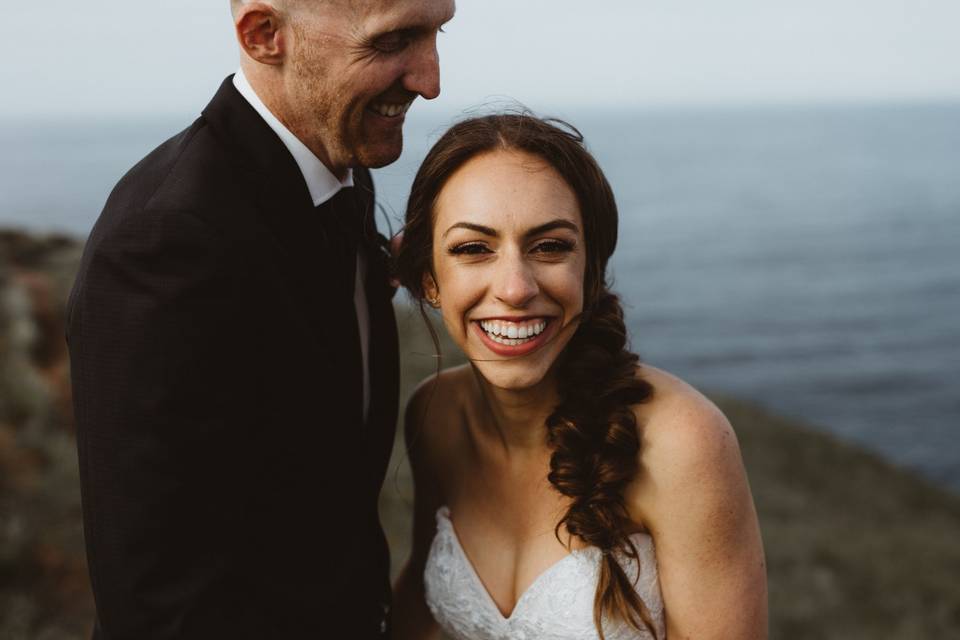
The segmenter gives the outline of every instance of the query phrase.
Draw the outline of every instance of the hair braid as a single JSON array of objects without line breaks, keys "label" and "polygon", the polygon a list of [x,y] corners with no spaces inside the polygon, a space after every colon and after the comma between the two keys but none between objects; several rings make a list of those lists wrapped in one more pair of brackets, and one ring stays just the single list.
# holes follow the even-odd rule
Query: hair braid
[{"label": "hair braid", "polygon": [[639,357],[626,349],[626,334],[622,310],[617,296],[603,288],[595,309],[585,317],[568,346],[558,371],[561,402],[547,419],[548,441],[553,448],[548,479],[557,490],[573,501],[556,527],[566,526],[568,532],[601,549],[603,553],[594,607],[594,619],[600,638],[604,637],[601,621],[604,615],[621,618],[639,630],[644,628],[656,636],[651,617],[613,553],[620,551],[640,565],[639,555],[629,537],[632,523],[624,503],[624,489],[637,474],[640,443],[631,406],[649,400],[653,392],[652,386],[635,375]]}]

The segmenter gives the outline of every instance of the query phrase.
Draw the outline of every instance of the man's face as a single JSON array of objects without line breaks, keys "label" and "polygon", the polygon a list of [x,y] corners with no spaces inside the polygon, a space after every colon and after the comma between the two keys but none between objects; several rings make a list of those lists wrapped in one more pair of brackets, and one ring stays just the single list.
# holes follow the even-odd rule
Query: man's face
[{"label": "man's face", "polygon": [[285,124],[307,144],[334,173],[356,166],[380,167],[396,161],[402,150],[402,127],[406,110],[417,96],[432,99],[439,95],[439,63],[436,41],[439,28],[452,18],[455,9],[454,0],[327,0],[291,9],[291,37],[285,79],[290,118]]}]

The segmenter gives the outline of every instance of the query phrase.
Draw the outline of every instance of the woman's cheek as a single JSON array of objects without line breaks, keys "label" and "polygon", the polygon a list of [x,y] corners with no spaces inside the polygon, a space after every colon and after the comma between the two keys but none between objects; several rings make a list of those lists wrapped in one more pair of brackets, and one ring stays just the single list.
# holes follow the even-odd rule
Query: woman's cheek
[{"label": "woman's cheek", "polygon": [[560,268],[550,270],[544,274],[540,281],[542,291],[559,302],[569,304],[573,301],[582,301],[583,295],[584,278],[581,267],[575,263],[567,263],[556,266]]},{"label": "woman's cheek", "polygon": [[445,274],[446,278],[440,278],[441,282],[439,289],[441,310],[448,329],[452,336],[461,336],[466,337],[466,333],[469,329],[468,317],[470,310],[482,301],[484,288],[480,276],[468,269],[451,269]]}]

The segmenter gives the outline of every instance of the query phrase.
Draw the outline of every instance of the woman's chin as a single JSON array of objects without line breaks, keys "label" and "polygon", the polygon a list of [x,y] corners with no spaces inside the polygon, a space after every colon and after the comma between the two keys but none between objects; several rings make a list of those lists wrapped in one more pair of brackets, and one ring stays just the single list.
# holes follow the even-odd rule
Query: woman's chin
[{"label": "woman's chin", "polygon": [[534,389],[543,383],[548,371],[538,366],[532,366],[528,363],[503,361],[482,361],[474,360],[473,364],[475,368],[486,383],[493,387],[506,391],[522,392]]}]

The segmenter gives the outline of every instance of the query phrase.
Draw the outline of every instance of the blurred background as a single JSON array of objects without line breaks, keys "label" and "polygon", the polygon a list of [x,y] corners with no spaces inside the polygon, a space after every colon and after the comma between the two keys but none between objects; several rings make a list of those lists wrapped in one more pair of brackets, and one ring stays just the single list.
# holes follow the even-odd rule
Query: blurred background
[{"label": "blurred background", "polygon": [[[723,3],[608,0],[587,5],[569,0],[462,0],[440,43],[443,95],[434,102],[417,101],[409,113],[401,161],[375,172],[384,231],[400,227],[409,183],[425,152],[449,124],[474,111],[520,102],[542,115],[563,117],[581,129],[615,189],[621,213],[620,240],[612,268],[615,287],[625,301],[633,346],[646,361],[672,371],[708,392],[725,409],[739,435],[760,515],[770,572],[772,638],[960,638],[960,250],[960,6],[952,0],[809,0],[803,3],[733,0]],[[190,123],[238,63],[227,2],[101,0],[95,7],[55,0],[6,8],[7,32],[0,45],[0,281],[0,640],[87,638],[92,607],[85,569],[67,359],[63,340],[63,308],[84,240],[116,179],[152,148]],[[406,556],[411,488],[403,451],[397,450],[381,500],[397,569]],[[396,300],[401,324],[404,394],[435,368],[434,348],[402,293]],[[446,343],[444,364],[454,364],[460,356]]]}]

